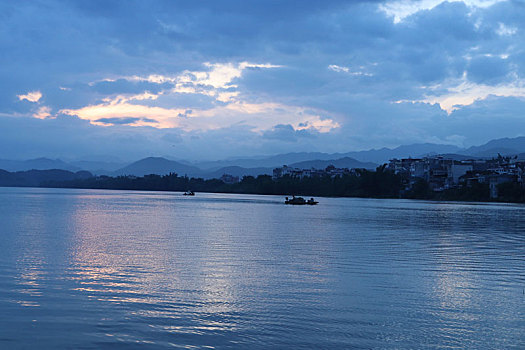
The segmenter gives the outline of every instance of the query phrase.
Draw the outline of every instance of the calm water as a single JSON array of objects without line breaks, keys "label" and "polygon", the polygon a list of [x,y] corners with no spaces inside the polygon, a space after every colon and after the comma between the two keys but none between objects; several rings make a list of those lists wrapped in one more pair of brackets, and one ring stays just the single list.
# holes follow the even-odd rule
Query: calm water
[{"label": "calm water", "polygon": [[376,348],[525,348],[525,206],[422,202],[401,200],[321,199],[317,207],[284,206],[281,197],[267,196],[200,194],[193,198],[174,193],[81,190],[0,188],[0,349],[64,349],[265,348]]}]

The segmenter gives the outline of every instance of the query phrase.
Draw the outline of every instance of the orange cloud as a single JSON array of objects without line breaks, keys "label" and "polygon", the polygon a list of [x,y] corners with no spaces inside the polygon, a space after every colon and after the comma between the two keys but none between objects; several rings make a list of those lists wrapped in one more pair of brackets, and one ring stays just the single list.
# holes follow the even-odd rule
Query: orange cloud
[{"label": "orange cloud", "polygon": [[31,91],[24,95],[17,95],[18,99],[21,101],[26,100],[30,102],[36,103],[37,102],[41,99],[42,95],[43,94],[39,91]]}]

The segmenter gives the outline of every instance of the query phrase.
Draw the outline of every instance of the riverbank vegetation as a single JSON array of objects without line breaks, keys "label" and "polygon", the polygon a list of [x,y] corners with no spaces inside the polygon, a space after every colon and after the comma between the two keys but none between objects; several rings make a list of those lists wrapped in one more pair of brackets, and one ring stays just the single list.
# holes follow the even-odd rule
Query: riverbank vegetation
[{"label": "riverbank vegetation", "polygon": [[273,195],[287,195],[343,197],[390,198],[400,198],[438,200],[475,201],[525,202],[525,190],[517,184],[511,183],[505,183],[498,185],[498,199],[490,198],[489,184],[477,183],[470,186],[463,184],[458,187],[438,192],[432,191],[429,185],[423,179],[419,179],[406,191],[406,179],[399,175],[387,170],[383,167],[379,167],[375,171],[359,170],[354,173],[335,177],[305,177],[301,178],[286,176],[276,179],[266,175],[261,175],[257,177],[245,176],[239,183],[227,184],[217,179],[190,178],[172,173],[168,175],[147,175],[143,177],[125,176],[114,177],[104,176],[85,178],[63,181],[46,181],[41,183],[41,187],[53,187],[130,190],[171,191],[184,191],[191,190],[197,192],[233,193]]}]

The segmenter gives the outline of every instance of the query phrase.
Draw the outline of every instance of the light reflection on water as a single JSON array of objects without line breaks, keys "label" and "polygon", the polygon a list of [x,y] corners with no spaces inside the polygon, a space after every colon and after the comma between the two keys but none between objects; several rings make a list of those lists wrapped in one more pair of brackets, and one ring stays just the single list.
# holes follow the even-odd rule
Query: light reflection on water
[{"label": "light reflection on water", "polygon": [[112,348],[116,346],[154,348],[396,348],[525,348],[525,261],[525,207],[519,205],[463,204],[389,200],[348,199],[322,199],[319,206],[307,208],[284,206],[280,197],[266,196],[199,194],[192,199],[173,193],[78,190],[22,189],[0,189],[1,244],[0,257],[0,348]]}]

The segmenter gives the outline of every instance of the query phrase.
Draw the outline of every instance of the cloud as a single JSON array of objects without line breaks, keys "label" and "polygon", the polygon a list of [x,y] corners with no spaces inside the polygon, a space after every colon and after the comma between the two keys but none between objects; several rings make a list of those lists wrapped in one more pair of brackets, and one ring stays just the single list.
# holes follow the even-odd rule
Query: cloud
[{"label": "cloud", "polygon": [[507,0],[402,0],[398,1],[386,2],[380,5],[380,9],[385,12],[388,16],[392,17],[395,23],[400,23],[406,18],[421,11],[431,10],[444,2],[461,2],[471,7],[479,7],[484,8],[489,7],[499,2],[505,1]]},{"label": "cloud", "polygon": [[[503,79],[504,81],[511,72],[511,66],[506,58],[489,55],[482,56],[479,56],[470,60],[467,69],[468,79],[476,83],[494,85],[501,84]],[[514,77],[508,77],[512,79]]]},{"label": "cloud", "polygon": [[179,144],[183,142],[183,140],[182,136],[180,132],[169,132],[171,133],[167,133],[162,136],[162,140],[164,140],[170,143],[177,144]]},{"label": "cloud", "polygon": [[30,102],[36,103],[37,102],[41,99],[42,95],[43,94],[39,91],[31,91],[24,95],[17,95],[18,99],[21,101],[26,100]]},{"label": "cloud", "polygon": [[186,110],[185,109],[184,113],[179,113],[177,116],[182,118],[187,117],[188,117],[194,112],[190,109]]},{"label": "cloud", "polygon": [[262,136],[266,139],[272,139],[279,140],[287,142],[297,142],[298,138],[312,138],[316,136],[315,129],[312,133],[306,124],[299,125],[299,129],[295,129],[292,125],[288,124],[284,125],[280,123],[279,125],[275,125],[272,129],[265,131]]},{"label": "cloud", "polygon": [[38,110],[33,115],[34,118],[41,119],[45,119],[51,117],[51,108],[47,106],[42,106],[38,108]]},{"label": "cloud", "polygon": [[497,31],[496,31],[498,35],[503,36],[512,36],[516,34],[518,30],[517,28],[512,26],[508,26],[503,23],[500,22]]},{"label": "cloud", "polygon": [[95,124],[116,125],[135,125],[133,126],[145,125],[144,123],[149,124],[156,124],[157,122],[158,121],[148,118],[143,118],[123,117],[120,117],[116,118],[102,118],[95,120]]},{"label": "cloud", "polygon": [[410,101],[406,100],[402,101],[398,101],[398,103],[414,103],[421,102],[433,104],[437,104],[449,114],[456,110],[461,109],[462,107],[471,105],[475,102],[485,100],[491,96],[506,97],[518,97],[525,98],[525,81],[520,80],[509,83],[504,83],[497,85],[490,85],[469,81],[465,75],[462,79],[455,82],[448,82],[442,85],[438,85],[428,88],[431,90],[444,90],[444,92],[438,95],[431,95],[421,100]]},{"label": "cloud", "polygon": [[[102,103],[87,106],[77,109],[61,109],[59,113],[76,116],[90,121],[94,124],[127,124],[133,126],[150,126],[160,128],[178,128],[188,131],[217,129],[239,124],[249,125],[254,130],[261,132],[270,128],[278,121],[291,123],[300,129],[312,129],[325,133],[340,126],[336,121],[303,111],[305,110],[298,107],[272,103],[250,103],[243,100],[235,81],[241,78],[245,70],[256,70],[277,68],[281,66],[267,63],[263,64],[241,62],[239,63],[205,63],[206,71],[184,71],[178,75],[170,76],[156,74],[143,77],[138,76],[120,77],[116,79],[107,78],[91,85],[96,86],[104,83],[108,89],[114,83],[121,87],[126,82],[155,84],[167,86],[154,93],[147,91],[129,90],[130,94],[117,94],[103,99]],[[181,94],[197,94],[212,97],[216,102],[207,108],[195,108],[189,109],[160,107],[142,104],[147,100],[156,100],[161,97]]]},{"label": "cloud", "polygon": [[145,82],[153,84],[164,84],[168,83],[173,85],[171,91],[177,93],[199,93],[207,95],[216,96],[220,98],[221,94],[233,92],[224,91],[226,90],[238,87],[232,82],[242,77],[244,71],[248,69],[261,69],[280,68],[280,65],[270,64],[258,64],[246,62],[234,63],[212,63],[206,62],[202,65],[208,70],[203,70],[195,71],[185,70],[178,75],[170,76],[158,74],[154,74],[147,76],[136,76],[122,77],[117,80],[106,79],[102,82],[132,81],[133,82]]},{"label": "cloud", "polygon": [[[83,135],[89,135],[115,153],[124,154],[121,143],[135,154],[169,154],[184,157],[205,153],[211,157],[226,157],[244,154],[318,150],[339,152],[415,142],[482,142],[484,137],[473,125],[483,125],[487,130],[485,138],[517,135],[521,124],[516,116],[522,115],[525,71],[525,23],[522,4],[516,1],[480,0],[450,1],[305,1],[299,6],[293,1],[269,2],[208,1],[190,2],[163,1],[115,3],[50,1],[20,4],[0,2],[0,45],[3,53],[0,57],[0,123],[12,125],[9,132],[27,133],[27,138],[4,137],[8,129],[1,129],[6,155],[20,148],[19,155],[32,153],[22,142],[34,143],[35,150],[49,156],[60,154],[55,127],[77,136],[64,137],[64,146],[79,153],[100,152],[98,148],[90,150]],[[506,115],[502,128],[500,114]]]},{"label": "cloud", "polygon": [[138,126],[148,125],[153,124],[147,120],[152,120],[155,127],[164,128],[171,128],[180,126],[177,116],[186,110],[180,109],[167,109],[159,107],[153,107],[131,104],[126,101],[118,100],[113,100],[100,104],[87,106],[76,110],[70,109],[61,110],[58,112],[67,115],[76,116],[89,121],[95,124],[108,124],[103,120],[119,120],[125,117],[133,119],[133,125]]},{"label": "cloud", "polygon": [[352,71],[349,67],[334,65],[330,65],[329,64],[328,69],[339,73],[346,73],[350,75],[357,76],[372,76],[373,74],[364,71],[362,70],[366,67],[360,66],[360,70],[356,71]]},{"label": "cloud", "polygon": [[349,72],[349,68],[347,67],[335,65],[329,65],[328,68],[329,69],[336,72],[343,72],[347,73]]}]

